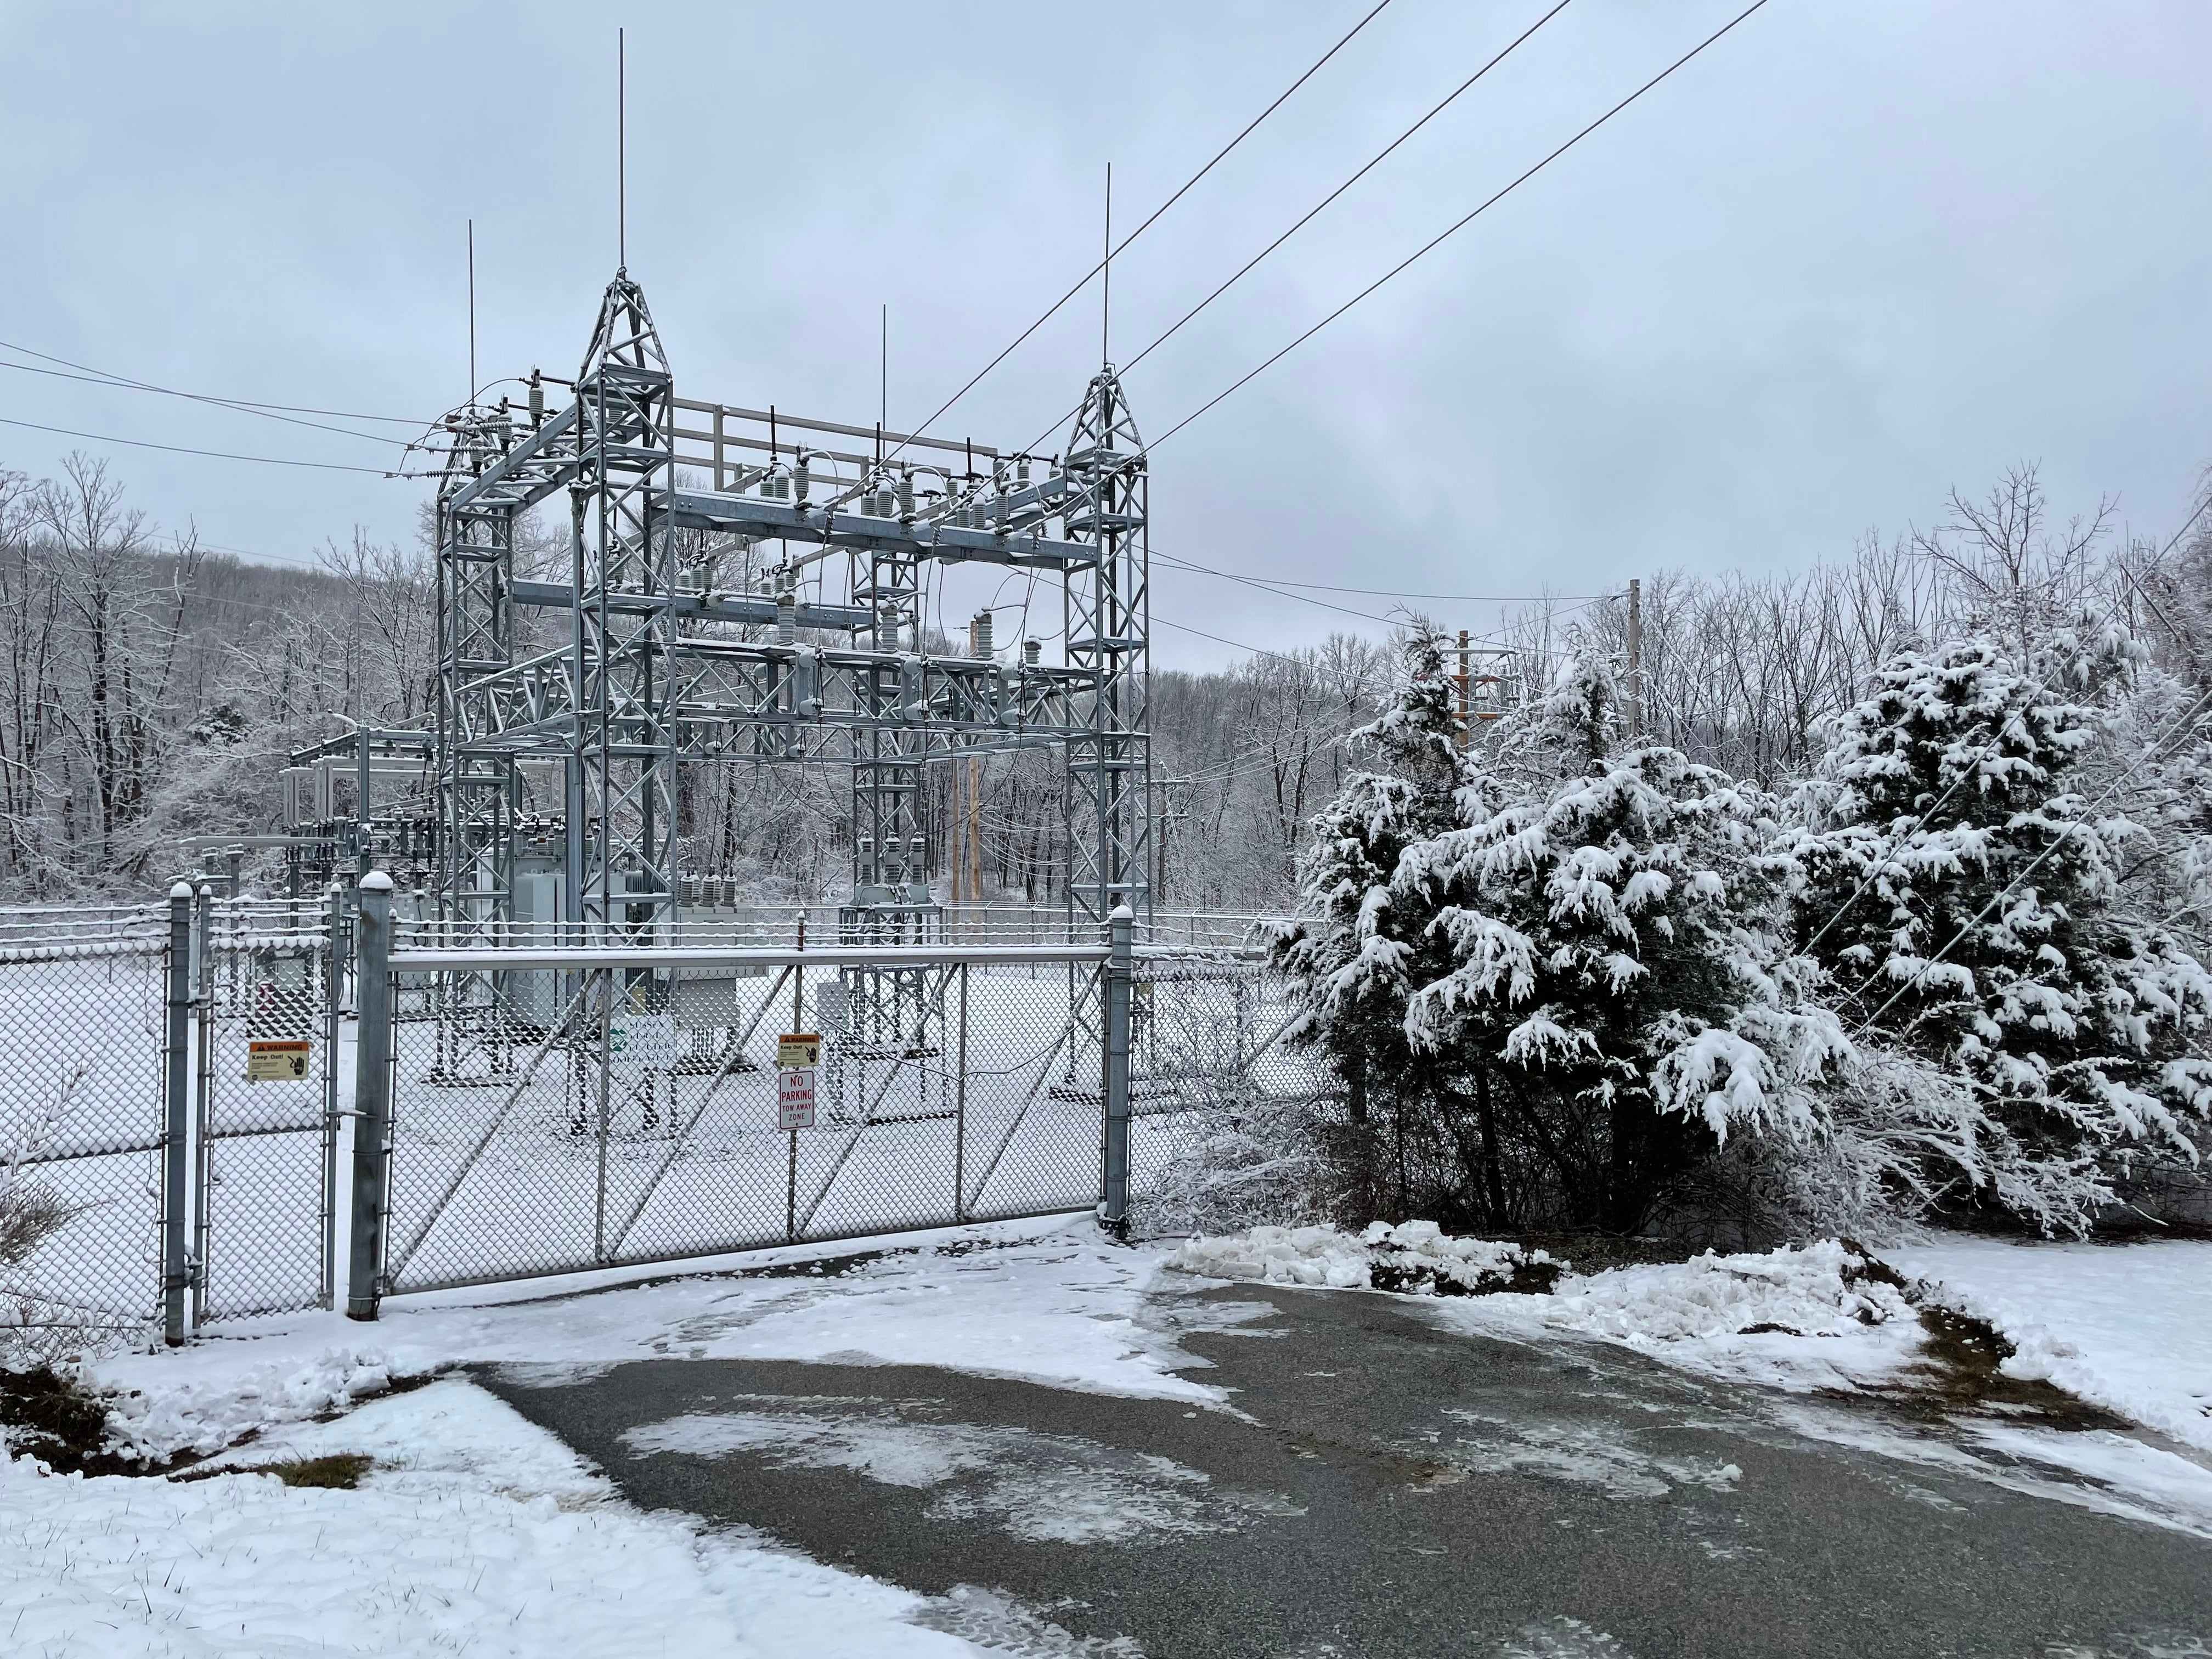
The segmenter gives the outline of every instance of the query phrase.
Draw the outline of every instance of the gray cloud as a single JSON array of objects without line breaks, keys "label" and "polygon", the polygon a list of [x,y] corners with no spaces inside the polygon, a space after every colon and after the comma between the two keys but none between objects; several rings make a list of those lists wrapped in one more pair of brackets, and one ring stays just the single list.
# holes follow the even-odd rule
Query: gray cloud
[{"label": "gray cloud", "polygon": [[[1842,550],[1865,525],[1899,526],[2019,458],[2039,459],[2061,508],[2112,492],[2146,532],[2176,524],[2212,440],[2212,14],[2200,6],[1774,3],[1710,53],[1304,349],[1160,449],[1155,469],[1156,545],[1209,564],[1310,581],[1472,592],[1595,591],[1659,566],[1784,568]],[[0,7],[0,43],[15,73],[0,117],[0,338],[172,386],[377,413],[434,416],[466,389],[461,226],[477,219],[483,374],[573,368],[613,261],[612,30],[630,25],[630,247],[686,392],[865,421],[877,403],[877,305],[892,307],[891,421],[917,420],[985,361],[1095,257],[1103,167],[1114,161],[1121,222],[1132,225],[1345,29],[1364,7],[1130,4],[1108,11],[994,7]],[[1732,14],[1731,5],[1581,1],[1131,377],[1139,421],[1161,432]],[[1115,355],[1127,357],[1542,9],[1397,1],[1130,253],[1115,276]],[[390,538],[411,533],[424,485],[116,450],[138,503],[223,545],[292,556],[358,522]],[[0,416],[198,447],[377,465],[375,446],[192,405],[0,370]],[[1097,354],[1097,310],[1086,295],[945,420],[945,430],[1018,444],[1074,402]],[[1162,571],[1160,614],[1261,646],[1364,623],[1209,579]],[[0,427],[0,465],[48,471],[75,441]],[[1217,662],[1224,648],[1163,631],[1164,662]]]}]

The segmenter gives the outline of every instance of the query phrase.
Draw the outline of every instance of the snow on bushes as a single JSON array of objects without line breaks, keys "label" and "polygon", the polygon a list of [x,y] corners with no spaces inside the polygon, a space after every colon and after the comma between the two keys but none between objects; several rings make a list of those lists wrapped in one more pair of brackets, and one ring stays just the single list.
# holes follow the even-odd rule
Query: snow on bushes
[{"label": "snow on bushes", "polygon": [[1323,1224],[1294,1228],[1261,1226],[1228,1237],[1192,1239],[1166,1257],[1165,1267],[1206,1276],[1328,1288],[1369,1288],[1423,1295],[1481,1295],[1505,1291],[1545,1293],[1561,1273],[1563,1265],[1544,1252],[1512,1243],[1446,1236],[1433,1221],[1414,1221],[1395,1224],[1377,1222],[1356,1237]]}]

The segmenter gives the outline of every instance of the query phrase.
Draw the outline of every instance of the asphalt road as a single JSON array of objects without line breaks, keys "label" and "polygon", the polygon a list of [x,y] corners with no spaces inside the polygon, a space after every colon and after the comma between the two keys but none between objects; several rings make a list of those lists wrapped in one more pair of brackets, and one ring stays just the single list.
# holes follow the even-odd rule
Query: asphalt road
[{"label": "asphalt road", "polygon": [[487,1385],[602,1466],[631,1500],[750,1527],[814,1555],[947,1601],[951,1629],[982,1587],[1072,1633],[1060,1651],[1192,1659],[1226,1656],[1540,1656],[1543,1659],[1784,1659],[2109,1655],[2136,1659],[2212,1651],[2212,1545],[2169,1530],[1792,1432],[1756,1393],[1699,1383],[1615,1348],[1528,1346],[1440,1329],[1413,1303],[1379,1296],[1247,1287],[1161,1298],[1158,1310],[1231,1394],[1237,1414],[911,1367],[657,1359],[548,1387],[487,1371]]}]

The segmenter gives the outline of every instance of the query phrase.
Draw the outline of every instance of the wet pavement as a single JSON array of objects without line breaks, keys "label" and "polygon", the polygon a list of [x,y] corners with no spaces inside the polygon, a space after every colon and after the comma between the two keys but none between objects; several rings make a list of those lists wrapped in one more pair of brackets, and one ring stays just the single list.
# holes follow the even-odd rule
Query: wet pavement
[{"label": "wet pavement", "polygon": [[[1212,1659],[1217,1656],[1531,1655],[1550,1659],[2107,1655],[2124,1659],[2212,1653],[2212,1542],[2168,1528],[1799,1431],[1778,1397],[1692,1379],[1617,1347],[1498,1340],[1442,1328],[1414,1300],[1244,1285],[1157,1297],[1152,1316],[1212,1365],[1190,1375],[1229,1390],[1230,1409],[1094,1394],[916,1366],[670,1358],[588,1370],[487,1369],[485,1384],[600,1465],[631,1501],[744,1526],[822,1559],[939,1598],[938,1622],[977,1639],[1004,1639],[1006,1603],[1069,1634],[1036,1638],[1031,1650]],[[1864,1402],[1821,1405],[1852,1436],[1940,1435]]]}]

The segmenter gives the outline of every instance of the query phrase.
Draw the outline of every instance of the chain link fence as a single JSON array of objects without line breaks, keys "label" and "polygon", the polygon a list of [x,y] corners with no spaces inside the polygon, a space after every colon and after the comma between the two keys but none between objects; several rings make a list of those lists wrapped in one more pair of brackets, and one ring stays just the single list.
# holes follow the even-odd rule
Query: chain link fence
[{"label": "chain link fence", "polygon": [[[796,916],[631,952],[451,947],[434,927],[401,921],[377,1022],[389,1112],[378,1132],[388,1156],[368,1198],[378,1289],[411,1291],[915,1229],[1127,1205],[1255,1115],[1326,1099],[1326,1072],[1283,1042],[1291,1011],[1281,987],[1240,945],[1247,918],[1177,918],[1183,941],[1141,932],[1124,958],[1030,914],[964,917],[927,940],[799,950],[768,937]],[[348,901],[215,901],[205,890],[171,908],[77,907],[0,911],[0,1192],[48,1218],[36,1240],[0,1261],[0,1334],[18,1347],[140,1339],[216,1320],[333,1304],[341,1166],[356,1072],[346,1039],[355,913]]]},{"label": "chain link fence", "polygon": [[161,1322],[165,1007],[170,930],[167,911],[148,908],[75,907],[0,911],[0,1352],[47,1358],[90,1343],[143,1340]]},{"label": "chain link fence", "polygon": [[216,901],[203,896],[197,917],[195,1202],[193,1322],[331,1305],[332,1283],[343,961],[333,942],[344,937],[344,902]]},{"label": "chain link fence", "polygon": [[[1070,1016],[1072,1006],[1094,1002],[1103,951],[1041,952],[1024,961],[820,953],[732,952],[718,961],[592,963],[586,955],[402,951],[392,962],[390,1158],[381,1282],[390,1291],[410,1291],[1089,1207],[1098,1201],[1102,1058],[1096,1032]],[[809,1103],[791,1127],[787,1078],[805,1073]]]}]

